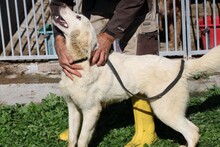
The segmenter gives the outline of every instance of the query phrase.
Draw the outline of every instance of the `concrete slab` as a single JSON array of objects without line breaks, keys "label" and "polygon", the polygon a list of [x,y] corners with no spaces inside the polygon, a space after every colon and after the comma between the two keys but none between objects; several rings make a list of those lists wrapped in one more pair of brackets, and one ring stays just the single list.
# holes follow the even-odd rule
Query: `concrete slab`
[{"label": "concrete slab", "polygon": [[41,102],[43,98],[45,98],[48,94],[53,93],[57,95],[61,96],[62,94],[59,87],[58,83],[42,83],[40,84],[8,84],[0,85],[0,103],[4,104],[13,105],[17,103],[20,104],[27,104],[31,102],[39,103]]}]

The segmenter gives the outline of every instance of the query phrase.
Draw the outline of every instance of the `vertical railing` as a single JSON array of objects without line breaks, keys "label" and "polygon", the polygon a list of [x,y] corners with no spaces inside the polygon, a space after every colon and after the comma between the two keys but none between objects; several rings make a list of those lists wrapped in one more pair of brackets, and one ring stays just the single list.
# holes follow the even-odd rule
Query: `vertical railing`
[{"label": "vertical railing", "polygon": [[0,25],[1,23],[0,28],[1,35],[2,47],[3,57],[7,56],[6,55],[5,48],[4,50],[5,45],[5,41],[3,27],[2,14],[2,8],[0,5]]},{"label": "vertical railing", "polygon": [[[177,0],[172,0],[172,4],[173,6],[172,10],[166,10],[171,8],[165,3],[170,1],[163,0],[164,4],[164,13],[165,13],[164,17],[165,31],[165,44],[163,43],[164,50],[160,50],[160,55],[167,56],[173,55],[174,56],[182,56],[188,58],[190,58],[195,55],[202,55],[208,52],[212,47],[220,44],[219,30],[220,32],[219,16],[216,16],[217,13],[216,10],[217,5],[215,0],[211,1],[204,0],[203,3],[199,2],[196,0],[194,2],[187,0],[178,0],[181,4],[181,22],[182,20],[181,26],[182,30],[181,35],[182,33],[181,40],[181,45],[180,50],[177,46],[177,26],[176,21],[177,22],[176,6]],[[175,42],[173,51],[169,46],[169,36],[172,32],[169,31],[169,24],[173,19],[174,31],[174,42]],[[173,18],[167,18],[167,11],[173,11]]]},{"label": "vertical railing", "polygon": [[22,47],[21,36],[20,38],[21,34],[20,27],[20,22],[18,9],[18,5],[17,0],[15,0],[15,9],[16,19],[17,27],[18,33],[17,31],[19,42],[19,52],[21,56],[23,56]]},{"label": "vertical railing", "polygon": [[36,44],[36,47],[38,57],[40,55],[39,46],[38,35],[37,28],[37,24],[36,11],[35,4],[34,0],[32,0],[32,9],[33,7],[32,11],[33,9],[34,24],[34,30],[36,42],[35,40]]},{"label": "vertical railing", "polygon": [[[198,0],[195,0],[196,10],[196,39],[197,37],[196,42],[196,50],[198,51],[200,47],[200,39],[197,39],[201,37],[200,36],[199,33],[200,35],[199,26],[199,13],[198,4]],[[191,57],[191,52],[190,55]]]},{"label": "vertical railing", "polygon": [[214,29],[214,46],[218,45],[217,44],[217,34],[216,31],[217,33],[216,26],[216,17],[217,19],[216,15],[216,11],[215,7],[216,9],[216,4],[215,0],[213,0],[213,5],[212,3],[213,11],[213,21],[214,27],[213,25]]},{"label": "vertical railing", "polygon": [[[178,24],[174,23],[174,50],[177,51],[177,44],[178,46],[177,41],[177,25]],[[173,21],[176,22],[177,22],[176,15],[176,1],[174,0],[173,3]]]},{"label": "vertical railing", "polygon": [[[208,1],[204,0],[204,17],[205,27],[206,29],[208,25],[207,22],[207,7],[206,6],[207,2]],[[209,37],[208,34],[210,33],[205,33],[206,40],[206,44],[205,48],[208,49],[209,47],[209,40],[208,42]]]},{"label": "vertical railing", "polygon": [[189,55],[189,50],[192,50],[191,41],[191,26],[190,11],[190,4],[189,0],[186,0],[185,2],[186,8],[185,6],[186,12],[186,36],[187,40],[186,38],[187,42],[186,41],[187,45],[187,53],[188,57],[187,55],[188,58],[192,56]]},{"label": "vertical railing", "polygon": [[[42,4],[41,7],[42,18],[43,26],[43,31],[44,37],[46,34],[46,27],[45,22],[44,13],[43,0],[40,0],[41,4]],[[45,45],[46,49],[45,52],[46,50],[46,55],[48,55],[47,41],[47,38],[45,36],[44,40]]]},{"label": "vertical railing", "polygon": [[167,5],[166,0],[164,0],[164,9],[165,13],[164,11],[165,17],[164,16],[165,22],[165,35],[166,47],[166,51],[170,50],[169,49],[169,42],[168,44],[169,40],[167,39],[169,39],[168,35],[169,36],[168,28],[168,24],[167,11]]},{"label": "vertical railing", "polygon": [[29,38],[30,35],[28,25],[29,27],[28,20],[28,15],[27,17],[28,13],[27,15],[27,9],[26,0],[23,0],[24,13],[25,17],[25,29],[26,27],[25,31],[26,29],[26,33],[28,48],[28,56],[31,56],[31,51],[30,40],[30,36]]},{"label": "vertical railing", "polygon": [[6,1],[6,7],[7,13],[7,17],[9,28],[10,41],[11,49],[12,56],[14,56],[14,51],[13,47],[14,49],[13,45],[13,41],[12,37],[13,33],[12,35],[12,30],[10,26],[11,26],[11,20],[10,13],[9,9],[10,11],[9,5],[9,1]]},{"label": "vertical railing", "polygon": [[186,14],[185,5],[185,0],[181,0],[181,23],[182,27],[181,25],[182,29],[182,49],[184,52],[184,57],[188,56],[187,55],[186,42],[187,44],[186,37],[187,39],[186,34],[186,16],[187,18]]},{"label": "vertical railing", "polygon": [[[211,1],[204,0],[202,4],[201,3],[199,8],[199,5],[198,0],[195,1],[196,7],[196,33],[197,39],[196,46],[196,50],[189,50],[190,52],[189,56],[200,55],[202,55],[206,53],[212,48],[220,44],[220,39],[219,34],[218,36],[220,30],[219,21],[219,15],[216,16],[217,12],[216,13],[216,8],[220,3],[216,3],[216,1],[215,0]],[[201,39],[200,37],[201,35]]]}]

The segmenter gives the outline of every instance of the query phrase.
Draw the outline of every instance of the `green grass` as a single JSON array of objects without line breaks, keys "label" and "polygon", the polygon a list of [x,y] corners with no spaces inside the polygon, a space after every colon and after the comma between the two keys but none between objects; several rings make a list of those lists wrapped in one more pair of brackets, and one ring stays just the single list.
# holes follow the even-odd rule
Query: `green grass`
[{"label": "green grass", "polygon": [[[66,104],[62,98],[50,93],[47,98],[45,98],[41,104],[18,105],[9,106],[7,105],[0,105],[0,147],[62,147],[67,146],[67,142],[61,141],[57,138],[59,134],[68,127],[67,121],[68,117]],[[191,96],[189,105],[186,116],[200,128],[200,134],[201,136],[199,142],[198,147],[220,147],[220,88],[215,87],[206,92],[198,93],[193,93]],[[117,104],[112,105],[104,109],[99,120],[92,140],[90,144],[91,147],[121,147],[130,141],[134,133],[132,107],[130,100]],[[156,131],[159,138],[151,147],[176,147],[186,142],[181,135],[170,128],[166,126],[157,119],[155,120],[156,126]]]}]

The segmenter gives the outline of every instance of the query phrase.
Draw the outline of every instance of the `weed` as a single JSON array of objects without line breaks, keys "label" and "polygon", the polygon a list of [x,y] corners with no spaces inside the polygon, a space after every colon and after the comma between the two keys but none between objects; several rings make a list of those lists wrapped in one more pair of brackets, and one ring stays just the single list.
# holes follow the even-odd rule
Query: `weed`
[{"label": "weed", "polygon": [[[11,106],[5,105],[0,105],[0,147],[7,147],[62,147],[67,146],[67,142],[58,139],[59,134],[67,128],[68,128],[68,117],[67,106],[62,97],[59,97],[53,94],[49,94],[40,104],[19,105],[19,104]],[[132,111],[132,106],[130,100],[128,100],[121,103],[111,105],[104,109],[99,120],[92,140],[89,146],[92,147],[122,147],[131,140],[134,134],[134,123]],[[199,127],[201,136],[199,142],[198,147],[220,147],[220,97],[220,88],[215,86],[206,92],[190,94],[191,96],[188,109],[186,114],[189,119]],[[185,140],[181,135],[165,125],[157,119],[155,119],[156,131],[159,138],[151,147],[176,147],[180,144],[184,144]]]}]

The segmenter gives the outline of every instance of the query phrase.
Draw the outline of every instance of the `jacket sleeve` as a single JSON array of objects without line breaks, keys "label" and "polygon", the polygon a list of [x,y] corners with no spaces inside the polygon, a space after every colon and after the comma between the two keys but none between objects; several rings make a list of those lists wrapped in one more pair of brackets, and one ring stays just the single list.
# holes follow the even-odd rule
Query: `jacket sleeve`
[{"label": "jacket sleeve", "polygon": [[121,0],[118,4],[115,11],[113,16],[112,17],[109,21],[106,27],[105,32],[115,37],[116,38],[122,38],[124,34],[125,31],[134,20],[137,16],[139,12],[145,3],[145,0]]},{"label": "jacket sleeve", "polygon": [[[50,6],[51,14],[52,18],[53,16],[57,16],[61,15],[59,13],[59,7],[64,3],[72,9],[74,5],[73,0],[51,0]],[[58,35],[62,35],[62,33],[57,27],[53,25],[54,38],[55,37]]]}]

